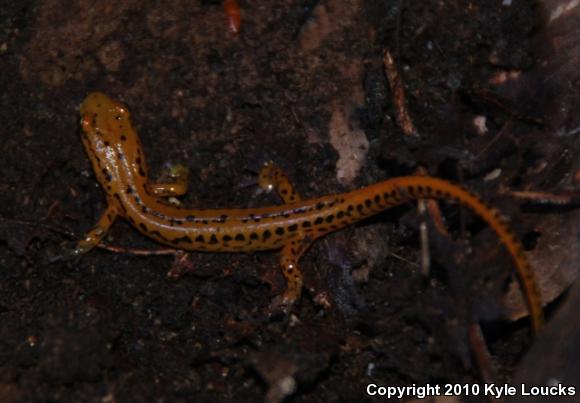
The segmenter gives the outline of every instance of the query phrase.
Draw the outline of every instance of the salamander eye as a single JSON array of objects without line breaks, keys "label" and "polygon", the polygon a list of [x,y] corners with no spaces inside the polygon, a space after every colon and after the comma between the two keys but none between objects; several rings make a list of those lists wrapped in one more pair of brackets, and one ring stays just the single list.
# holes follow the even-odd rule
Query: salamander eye
[{"label": "salamander eye", "polygon": [[93,121],[94,123],[94,119],[90,119],[92,118],[86,114],[81,117],[81,121],[80,122],[81,126],[85,132],[91,132],[94,126]]},{"label": "salamander eye", "polygon": [[129,117],[129,112],[127,108],[121,105],[117,105],[115,109],[115,114],[114,116],[116,120],[121,120],[128,119]]}]

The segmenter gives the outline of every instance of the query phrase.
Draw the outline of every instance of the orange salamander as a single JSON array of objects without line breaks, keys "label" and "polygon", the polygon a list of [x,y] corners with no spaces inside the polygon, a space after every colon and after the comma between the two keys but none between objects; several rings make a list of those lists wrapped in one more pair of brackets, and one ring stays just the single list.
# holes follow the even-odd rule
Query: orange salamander
[{"label": "orange salamander", "polygon": [[260,173],[259,185],[268,190],[277,190],[285,204],[259,208],[233,209],[188,209],[168,203],[163,197],[183,195],[187,189],[187,174],[185,168],[178,166],[173,173],[174,183],[152,183],[148,178],[147,166],[138,135],[133,128],[127,107],[99,92],[89,95],[80,107],[83,143],[99,182],[107,194],[108,206],[95,227],[80,240],[71,254],[79,255],[87,252],[100,242],[117,217],[123,217],[144,235],[174,248],[195,251],[222,252],[247,252],[267,250],[281,250],[280,264],[287,283],[287,290],[277,298],[280,306],[290,306],[301,294],[303,279],[298,263],[300,258],[316,239],[392,207],[420,198],[429,198],[455,201],[470,209],[481,218],[493,229],[512,257],[525,295],[533,327],[537,331],[543,323],[543,316],[540,295],[532,270],[519,241],[498,213],[468,191],[445,180],[421,176],[408,176],[389,179],[354,191],[304,200],[296,193],[284,173],[272,163],[266,164]]}]

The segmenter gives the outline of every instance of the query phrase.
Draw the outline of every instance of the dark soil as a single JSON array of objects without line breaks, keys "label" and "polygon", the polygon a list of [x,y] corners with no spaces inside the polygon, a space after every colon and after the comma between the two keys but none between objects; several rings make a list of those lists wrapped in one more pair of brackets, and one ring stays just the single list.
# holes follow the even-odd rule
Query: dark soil
[{"label": "dark soil", "polygon": [[[181,202],[196,207],[249,207],[281,202],[273,195],[256,195],[256,173],[264,161],[273,160],[285,170],[304,198],[340,192],[424,168],[433,175],[460,182],[501,209],[524,240],[533,262],[556,261],[567,274],[546,300],[555,299],[574,278],[578,215],[574,209],[522,208],[522,201],[509,196],[512,190],[571,191],[578,182],[577,112],[571,119],[554,100],[564,98],[569,111],[580,103],[569,93],[578,93],[579,77],[558,81],[559,66],[542,63],[554,56],[545,21],[546,10],[522,0],[502,6],[502,1],[240,1],[243,19],[240,35],[229,33],[221,0],[156,2],[149,1],[5,0],[0,7],[0,122],[0,402],[264,401],[321,402],[372,400],[365,392],[368,382],[386,386],[482,383],[487,375],[497,382],[509,382],[533,338],[521,304],[503,303],[513,264],[485,225],[450,203],[440,204],[455,242],[430,229],[433,265],[430,276],[421,275],[417,208],[413,205],[395,209],[316,243],[302,260],[307,290],[289,317],[267,317],[268,305],[283,286],[276,252],[253,254],[190,254],[187,269],[178,279],[166,276],[175,263],[170,256],[139,256],[96,249],[74,262],[49,263],[50,258],[93,226],[106,205],[80,141],[78,106],[90,91],[101,91],[128,104],[155,179],[167,163],[183,163],[191,169],[190,190]],[[390,50],[400,71],[418,138],[405,135],[396,123],[394,102],[382,65],[384,49]],[[156,250],[162,248],[120,220],[105,241],[110,245]],[[473,358],[480,346],[468,335],[480,323],[496,369],[490,373]],[[473,122],[478,117],[486,118],[487,132],[479,132]],[[555,281],[540,274],[543,290]],[[347,136],[348,142],[333,138],[333,133]],[[503,74],[513,78],[497,85]]]}]

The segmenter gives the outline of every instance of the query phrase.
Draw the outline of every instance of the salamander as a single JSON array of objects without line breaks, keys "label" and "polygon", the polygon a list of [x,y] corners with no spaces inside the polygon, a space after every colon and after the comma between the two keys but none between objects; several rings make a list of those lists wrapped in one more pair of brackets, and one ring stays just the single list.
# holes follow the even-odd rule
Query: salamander
[{"label": "salamander", "polygon": [[353,191],[305,200],[296,192],[285,174],[274,163],[267,163],[259,174],[259,185],[264,189],[277,191],[284,203],[267,207],[226,209],[190,209],[168,203],[165,197],[183,195],[187,190],[187,171],[183,167],[173,170],[173,179],[167,183],[155,183],[149,180],[147,166],[139,138],[131,123],[130,114],[126,106],[97,91],[87,96],[80,108],[83,144],[94,169],[98,181],[107,195],[107,207],[95,227],[82,238],[71,253],[76,256],[86,253],[100,242],[116,219],[122,217],[143,234],[163,244],[182,250],[213,252],[248,252],[270,250],[281,250],[280,266],[287,283],[286,291],[278,297],[279,306],[290,306],[301,294],[303,279],[299,266],[299,259],[316,239],[393,207],[420,198],[452,200],[470,209],[491,227],[511,255],[529,308],[533,329],[538,330],[544,321],[539,290],[532,270],[519,240],[497,212],[469,191],[445,180],[424,176],[408,176],[393,178]]}]

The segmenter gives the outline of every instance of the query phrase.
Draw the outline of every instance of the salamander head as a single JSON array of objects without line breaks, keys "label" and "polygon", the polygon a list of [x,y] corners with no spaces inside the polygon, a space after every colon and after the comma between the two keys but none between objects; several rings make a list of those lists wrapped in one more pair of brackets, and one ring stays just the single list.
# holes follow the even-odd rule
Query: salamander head
[{"label": "salamander head", "polygon": [[91,161],[98,180],[106,191],[110,194],[114,193],[126,180],[127,175],[131,175],[136,172],[141,172],[145,178],[145,165],[143,158],[139,157],[141,153],[137,135],[131,125],[129,112],[126,106],[121,103],[110,98],[102,93],[96,92],[88,95],[80,106],[81,124],[83,131],[82,138],[83,144]]},{"label": "salamander head", "polygon": [[104,94],[99,92],[95,92],[88,95],[80,106],[81,120],[81,124],[84,131],[89,137],[95,136],[111,144],[121,142],[121,136],[124,136],[125,141],[127,135],[134,135],[131,129],[130,116],[129,112],[126,106],[121,103],[110,98]]}]

